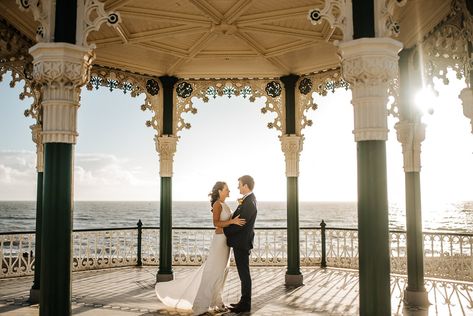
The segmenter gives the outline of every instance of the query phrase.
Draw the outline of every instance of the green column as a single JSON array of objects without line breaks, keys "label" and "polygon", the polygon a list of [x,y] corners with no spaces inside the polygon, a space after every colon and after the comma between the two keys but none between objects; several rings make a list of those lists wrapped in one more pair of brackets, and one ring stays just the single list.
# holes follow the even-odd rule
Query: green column
[{"label": "green column", "polygon": [[172,259],[172,177],[161,177],[160,212],[160,241],[159,268],[157,276],[157,281],[159,282],[173,280]]},{"label": "green column", "polygon": [[40,315],[71,315],[71,253],[73,201],[72,199],[73,177],[73,145],[64,143],[45,143],[44,148],[44,178],[42,231],[41,246],[41,259],[40,298]]},{"label": "green column", "polygon": [[[398,140],[402,143],[404,159],[405,179],[406,209],[406,226],[407,230],[406,234],[407,246],[407,268],[408,278],[407,287],[404,291],[404,302],[406,306],[427,307],[429,304],[427,292],[424,286],[424,268],[423,237],[421,209],[420,166],[420,147],[425,135],[425,127],[421,123],[420,115],[421,115],[414,104],[415,93],[422,87],[420,75],[421,71],[418,63],[410,63],[415,56],[415,49],[405,49],[401,52],[399,61],[400,75],[400,92],[399,113],[400,119],[396,126],[398,136]],[[416,64],[417,69],[413,68]]]},{"label": "green column", "polygon": [[[288,265],[286,275],[301,276],[300,266],[299,231],[299,216],[298,193],[298,177],[287,177],[287,241],[288,245],[287,250]],[[301,277],[296,277],[296,279],[301,279]]]},{"label": "green column", "polygon": [[357,143],[358,198],[358,229],[359,261],[359,273],[360,315],[367,316],[376,316],[391,315],[390,273],[389,233],[387,187],[386,154],[385,141],[372,140],[374,141],[361,141]]},{"label": "green column", "polygon": [[[299,78],[298,75],[291,74],[280,78],[284,86],[285,98],[285,135],[281,136],[282,148],[285,155],[286,163],[287,189],[287,254],[288,262],[287,271],[285,277],[285,284],[289,286],[299,286],[303,284],[303,277],[300,270],[300,255],[299,232],[299,211],[298,188],[298,174],[299,154],[302,149],[302,142],[296,121],[296,84]],[[290,146],[288,142],[291,142],[296,147]]]},{"label": "green column", "polygon": [[29,301],[32,303],[39,303],[40,278],[41,260],[41,247],[42,225],[42,207],[43,185],[43,172],[37,172],[37,186],[36,209],[35,248],[34,253],[34,278],[32,287],[30,290],[30,296]]},{"label": "green column", "polygon": [[[160,201],[160,240],[159,269],[156,278],[158,282],[168,281],[173,279],[172,261],[172,159],[175,149],[175,141],[174,146],[170,146],[171,150],[165,150],[164,152],[159,152],[160,156],[160,170],[161,178]],[[163,76],[159,78],[162,84],[163,102],[163,114],[162,123],[163,129],[162,134],[169,137],[173,136],[174,132],[174,124],[173,119],[175,111],[173,92],[174,86],[178,78],[170,76]],[[173,153],[170,156],[170,151]]]},{"label": "green column", "polygon": [[420,172],[405,172],[406,196],[406,213],[407,235],[408,277],[408,282],[407,291],[420,291],[425,292],[424,281],[423,252],[423,234],[422,229],[421,206],[420,183]]}]

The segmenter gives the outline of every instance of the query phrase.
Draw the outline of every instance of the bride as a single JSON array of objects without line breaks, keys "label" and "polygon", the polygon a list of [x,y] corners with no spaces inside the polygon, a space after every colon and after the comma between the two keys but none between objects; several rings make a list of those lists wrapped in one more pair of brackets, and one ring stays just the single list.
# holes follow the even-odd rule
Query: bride
[{"label": "bride", "polygon": [[229,207],[225,202],[230,192],[226,183],[220,181],[215,183],[210,195],[213,217],[213,223],[215,230],[210,247],[209,254],[206,261],[195,271],[188,276],[184,278],[166,282],[157,283],[155,287],[157,296],[165,305],[176,308],[183,309],[192,309],[194,315],[205,314],[210,309],[218,311],[222,311],[226,310],[222,297],[223,286],[228,272],[230,248],[227,245],[225,236],[223,233],[223,228],[233,224],[241,226],[245,225],[245,219],[240,219],[239,215],[232,219],[232,213]]}]

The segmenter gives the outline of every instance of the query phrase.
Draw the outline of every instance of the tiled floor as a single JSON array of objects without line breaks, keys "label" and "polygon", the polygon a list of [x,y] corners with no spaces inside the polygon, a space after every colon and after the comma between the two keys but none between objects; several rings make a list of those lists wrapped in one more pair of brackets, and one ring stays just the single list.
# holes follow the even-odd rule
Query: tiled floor
[{"label": "tiled floor", "polygon": [[[304,286],[297,288],[285,288],[284,283],[285,268],[280,267],[252,267],[253,287],[253,302],[251,315],[358,315],[358,275],[356,271],[335,269],[303,268]],[[188,312],[165,308],[156,298],[154,293],[155,267],[144,267],[142,268],[122,268],[79,272],[73,273],[73,301],[72,310],[74,315],[88,316],[93,315],[115,315],[119,316],[138,315],[189,315]],[[461,283],[442,280],[427,280],[426,287],[429,293],[429,299],[432,304],[428,310],[404,310],[402,302],[402,290],[405,286],[405,277],[391,276],[392,315],[455,315],[473,315],[473,283]],[[0,315],[38,315],[38,305],[30,305],[26,302],[32,282],[31,277],[0,280]],[[240,286],[236,270],[232,266],[224,291],[224,300],[227,304],[238,301]],[[175,267],[175,275],[184,275],[192,271],[193,267]]]}]

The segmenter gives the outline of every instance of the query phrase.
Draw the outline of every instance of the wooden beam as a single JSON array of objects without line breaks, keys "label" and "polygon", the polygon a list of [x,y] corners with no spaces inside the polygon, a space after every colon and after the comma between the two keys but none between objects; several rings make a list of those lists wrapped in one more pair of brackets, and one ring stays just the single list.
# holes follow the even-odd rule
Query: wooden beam
[{"label": "wooden beam", "polygon": [[133,17],[143,19],[147,19],[159,22],[171,22],[181,24],[190,25],[205,26],[210,27],[211,23],[208,19],[200,15],[174,12],[142,8],[129,7],[124,9],[120,10],[120,14],[124,17]]},{"label": "wooden beam", "polygon": [[278,68],[282,70],[287,73],[289,73],[289,70],[287,66],[283,64],[280,60],[275,57],[267,57],[265,53],[266,53],[264,47],[263,47],[255,40],[248,34],[238,31],[235,35],[244,41],[251,48],[259,55]]},{"label": "wooden beam", "polygon": [[297,40],[295,41],[290,43],[279,45],[267,50],[265,55],[269,57],[274,57],[278,56],[294,51],[300,50],[305,48],[312,47],[318,43],[320,42],[316,41],[307,41]]},{"label": "wooden beam", "polygon": [[171,65],[168,69],[168,73],[172,73],[182,64],[188,61],[196,56],[200,51],[204,49],[206,44],[217,36],[217,34],[213,33],[206,33],[197,41],[191,47],[188,52],[188,55],[186,59],[182,58],[177,61]]},{"label": "wooden beam", "polygon": [[189,0],[190,4],[191,3],[204,14],[210,18],[215,24],[220,24],[223,18],[223,15],[215,8],[205,0]]},{"label": "wooden beam", "polygon": [[254,32],[267,34],[271,34],[285,36],[289,36],[309,40],[326,40],[323,36],[317,32],[291,28],[273,25],[259,25],[257,26],[252,26],[238,27],[241,31],[246,33],[250,32]]},{"label": "wooden beam", "polygon": [[[310,10],[317,6],[317,4],[312,5],[295,8],[269,11],[263,13],[251,14],[240,17],[237,22],[237,26],[244,26],[257,25],[259,24],[295,18],[305,18]],[[321,5],[323,6],[323,2]],[[306,22],[310,23],[309,21]]]},{"label": "wooden beam", "polygon": [[249,7],[253,4],[253,0],[240,0],[234,4],[225,14],[224,17],[224,21],[225,19],[226,23],[231,24],[237,20],[241,15],[245,13],[245,11],[249,9]]},{"label": "wooden beam", "polygon": [[124,6],[133,1],[134,0],[116,0],[114,1],[108,1],[105,5],[105,11],[113,11],[119,9]]},{"label": "wooden beam", "polygon": [[141,43],[137,43],[135,46],[141,47],[145,49],[160,53],[166,53],[170,55],[175,56],[182,58],[187,58],[188,54],[186,50],[175,47],[162,43],[160,43],[152,41],[152,42]]},{"label": "wooden beam", "polygon": [[[204,33],[209,31],[209,28],[200,27],[196,27],[185,25],[178,25],[180,26],[175,26],[147,31],[134,33],[129,36],[128,41],[130,43],[136,43],[145,42],[159,38],[164,37],[185,34],[185,35],[199,33]],[[99,45],[108,44],[114,44],[121,43],[121,37],[113,37],[111,38],[106,38],[95,41],[95,43]]]},{"label": "wooden beam", "polygon": [[128,43],[129,37],[129,33],[124,24],[119,22],[117,26],[113,28],[117,34],[121,37],[123,43]]}]

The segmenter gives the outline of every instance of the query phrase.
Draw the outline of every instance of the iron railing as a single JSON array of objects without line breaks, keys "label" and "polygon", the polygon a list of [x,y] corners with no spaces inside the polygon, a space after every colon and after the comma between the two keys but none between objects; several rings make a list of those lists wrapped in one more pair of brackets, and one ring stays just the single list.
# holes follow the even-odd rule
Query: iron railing
[{"label": "iron railing", "polygon": [[[72,267],[73,271],[139,265],[159,265],[159,227],[143,227],[140,220],[137,227],[79,230],[73,230],[73,258]],[[335,228],[327,228],[323,222],[320,227],[300,228],[300,257],[302,266],[314,266],[358,269],[358,233],[357,229]],[[424,276],[465,281],[473,281],[473,234],[466,234],[435,232],[424,232]],[[0,278],[15,277],[34,274],[34,259],[35,235],[33,231],[21,232],[0,233],[0,255],[1,269]],[[174,227],[173,232],[173,265],[201,265],[206,259],[214,230],[209,228]],[[251,253],[250,264],[256,266],[287,266],[287,228],[257,228],[255,232],[254,248]],[[405,231],[390,231],[391,273],[407,274],[407,248]],[[230,263],[234,263],[233,256]]]}]

